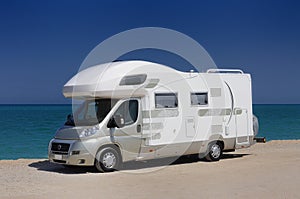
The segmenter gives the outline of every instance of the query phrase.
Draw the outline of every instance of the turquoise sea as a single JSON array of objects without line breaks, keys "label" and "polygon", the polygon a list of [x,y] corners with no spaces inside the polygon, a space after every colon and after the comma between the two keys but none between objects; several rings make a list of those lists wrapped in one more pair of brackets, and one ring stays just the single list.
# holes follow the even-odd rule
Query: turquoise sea
[{"label": "turquoise sea", "polygon": [[[68,114],[71,113],[71,105],[0,105],[0,159],[36,158],[47,158],[47,154],[48,142],[53,136],[57,128],[63,124]],[[259,136],[265,136],[267,140],[288,139],[300,139],[300,105],[254,105],[254,113],[259,118],[260,126]]]}]

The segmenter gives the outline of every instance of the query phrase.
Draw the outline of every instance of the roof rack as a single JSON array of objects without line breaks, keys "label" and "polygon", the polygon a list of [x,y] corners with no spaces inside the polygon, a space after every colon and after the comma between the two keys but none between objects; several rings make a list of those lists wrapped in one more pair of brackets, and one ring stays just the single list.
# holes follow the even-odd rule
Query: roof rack
[{"label": "roof rack", "polygon": [[237,73],[244,74],[244,72],[242,70],[238,69],[209,69],[208,68],[207,73]]}]

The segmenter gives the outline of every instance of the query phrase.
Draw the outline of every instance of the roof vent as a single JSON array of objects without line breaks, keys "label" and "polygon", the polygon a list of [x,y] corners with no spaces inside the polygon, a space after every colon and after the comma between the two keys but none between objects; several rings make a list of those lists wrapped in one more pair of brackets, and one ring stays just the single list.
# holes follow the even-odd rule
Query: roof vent
[{"label": "roof vent", "polygon": [[121,80],[119,84],[120,86],[127,85],[138,85],[144,83],[147,77],[147,75],[145,74],[140,74],[136,75],[124,76]]}]

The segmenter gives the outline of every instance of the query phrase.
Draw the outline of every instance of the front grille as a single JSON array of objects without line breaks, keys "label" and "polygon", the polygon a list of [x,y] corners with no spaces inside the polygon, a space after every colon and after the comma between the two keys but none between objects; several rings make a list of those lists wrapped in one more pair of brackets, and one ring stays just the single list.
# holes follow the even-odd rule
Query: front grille
[{"label": "front grille", "polygon": [[52,143],[51,149],[53,152],[64,153],[68,153],[70,145],[71,144],[61,143]]}]

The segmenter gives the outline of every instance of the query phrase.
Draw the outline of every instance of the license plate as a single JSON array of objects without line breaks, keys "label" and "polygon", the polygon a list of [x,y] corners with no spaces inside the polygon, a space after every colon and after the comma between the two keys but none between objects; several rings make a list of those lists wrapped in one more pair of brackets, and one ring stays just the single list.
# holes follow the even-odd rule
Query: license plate
[{"label": "license plate", "polygon": [[54,154],[54,159],[58,160],[62,160],[63,158],[63,156],[62,155]]}]

